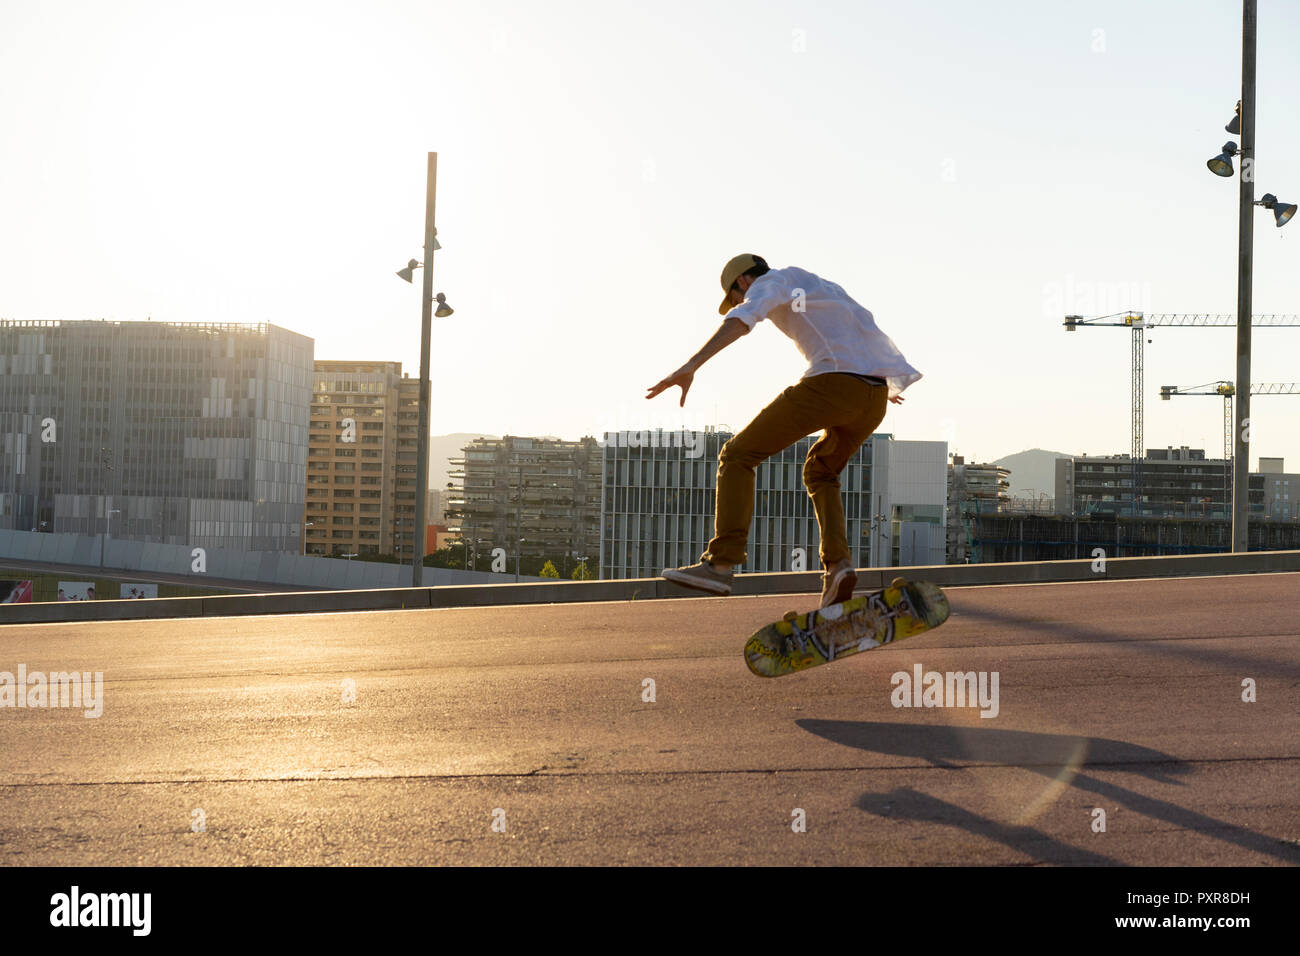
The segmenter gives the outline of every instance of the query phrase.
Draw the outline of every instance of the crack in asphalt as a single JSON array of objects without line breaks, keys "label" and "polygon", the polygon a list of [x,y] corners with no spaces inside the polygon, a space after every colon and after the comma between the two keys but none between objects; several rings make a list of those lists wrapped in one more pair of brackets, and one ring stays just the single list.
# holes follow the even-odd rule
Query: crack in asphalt
[{"label": "crack in asphalt", "polygon": [[[907,771],[962,771],[979,769],[1012,770],[1062,767],[1058,762],[1027,763],[971,763],[939,766],[920,764],[799,768],[767,768],[632,770],[553,770],[547,765],[527,771],[507,771],[461,774],[418,774],[212,778],[201,777],[158,780],[0,782],[0,790],[39,787],[161,786],[203,784],[326,783],[369,781],[457,781],[461,780],[584,777],[657,777],[728,775],[757,775]],[[1300,761],[1300,755],[1188,758],[1135,761],[1085,761],[1077,768],[1112,769],[1176,765],[1181,766]]]}]

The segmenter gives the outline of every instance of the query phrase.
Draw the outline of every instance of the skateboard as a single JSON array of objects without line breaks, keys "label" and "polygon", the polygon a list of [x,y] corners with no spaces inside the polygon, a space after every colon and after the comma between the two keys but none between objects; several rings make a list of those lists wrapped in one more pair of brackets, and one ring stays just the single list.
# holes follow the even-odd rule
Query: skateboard
[{"label": "skateboard", "polygon": [[777,677],[800,671],[897,641],[940,626],[949,617],[949,604],[941,589],[931,582],[905,580],[899,576],[885,589],[854,597],[847,601],[803,614],[788,612],[784,618],[755,632],[745,644],[745,661],[754,674],[764,677]]}]

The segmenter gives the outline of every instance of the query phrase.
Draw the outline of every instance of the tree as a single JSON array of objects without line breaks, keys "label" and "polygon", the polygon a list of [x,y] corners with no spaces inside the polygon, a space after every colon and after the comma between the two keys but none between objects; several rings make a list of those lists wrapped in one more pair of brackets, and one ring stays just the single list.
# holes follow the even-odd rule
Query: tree
[{"label": "tree", "polygon": [[548,559],[543,566],[539,573],[540,577],[559,579],[559,573],[553,563]]},{"label": "tree", "polygon": [[426,555],[423,562],[424,566],[429,567],[449,569],[465,569],[464,549],[459,547],[453,549],[449,547],[445,547]]},{"label": "tree", "polygon": [[587,562],[583,561],[575,568],[571,576],[572,580],[591,580],[595,578],[594,571],[588,567]]}]

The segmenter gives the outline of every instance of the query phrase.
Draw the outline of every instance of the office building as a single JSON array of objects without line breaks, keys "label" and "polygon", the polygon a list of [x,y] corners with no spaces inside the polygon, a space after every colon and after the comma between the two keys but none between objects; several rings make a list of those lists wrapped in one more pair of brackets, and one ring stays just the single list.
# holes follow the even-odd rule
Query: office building
[{"label": "office building", "polygon": [[[731,434],[707,429],[703,432],[679,431],[608,432],[603,439],[603,478],[600,541],[600,575],[605,578],[656,577],[663,569],[696,563],[713,535],[718,453]],[[945,442],[900,441],[887,434],[875,434],[857,451],[840,476],[851,555],[856,567],[943,564],[947,447]],[[755,511],[747,545],[748,560],[740,571],[820,570],[818,526],[811,501],[801,480],[807,452],[818,436],[808,436],[756,468]]]},{"label": "office building", "polygon": [[1285,473],[1282,458],[1266,458],[1261,456],[1259,474],[1263,484],[1265,518],[1276,521],[1300,521],[1300,501],[1291,498],[1290,493],[1293,489],[1300,493],[1300,474]]},{"label": "office building", "polygon": [[[1135,511],[1133,500],[1133,460],[1129,454],[1102,457],[1084,456],[1056,459],[1056,513],[1061,515],[1112,514],[1125,516],[1229,519],[1231,515],[1230,463],[1220,459],[1206,459],[1204,450],[1170,446],[1164,449],[1148,449],[1141,463],[1141,502]],[[1251,515],[1264,515],[1264,483],[1262,475],[1252,474],[1249,478],[1249,499]]]},{"label": "office building", "polygon": [[270,324],[0,320],[0,527],[254,551],[297,551],[301,545],[313,339]]}]

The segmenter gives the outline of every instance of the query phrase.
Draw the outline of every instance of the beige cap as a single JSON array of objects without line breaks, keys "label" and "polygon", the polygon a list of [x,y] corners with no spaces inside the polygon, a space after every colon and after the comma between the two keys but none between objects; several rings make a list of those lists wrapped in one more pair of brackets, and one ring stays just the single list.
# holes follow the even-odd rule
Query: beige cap
[{"label": "beige cap", "polygon": [[729,302],[730,291],[731,287],[743,273],[763,261],[761,257],[748,253],[735,256],[726,263],[721,275],[721,282],[724,293],[724,298],[719,308],[719,314],[726,315],[733,306]]}]

